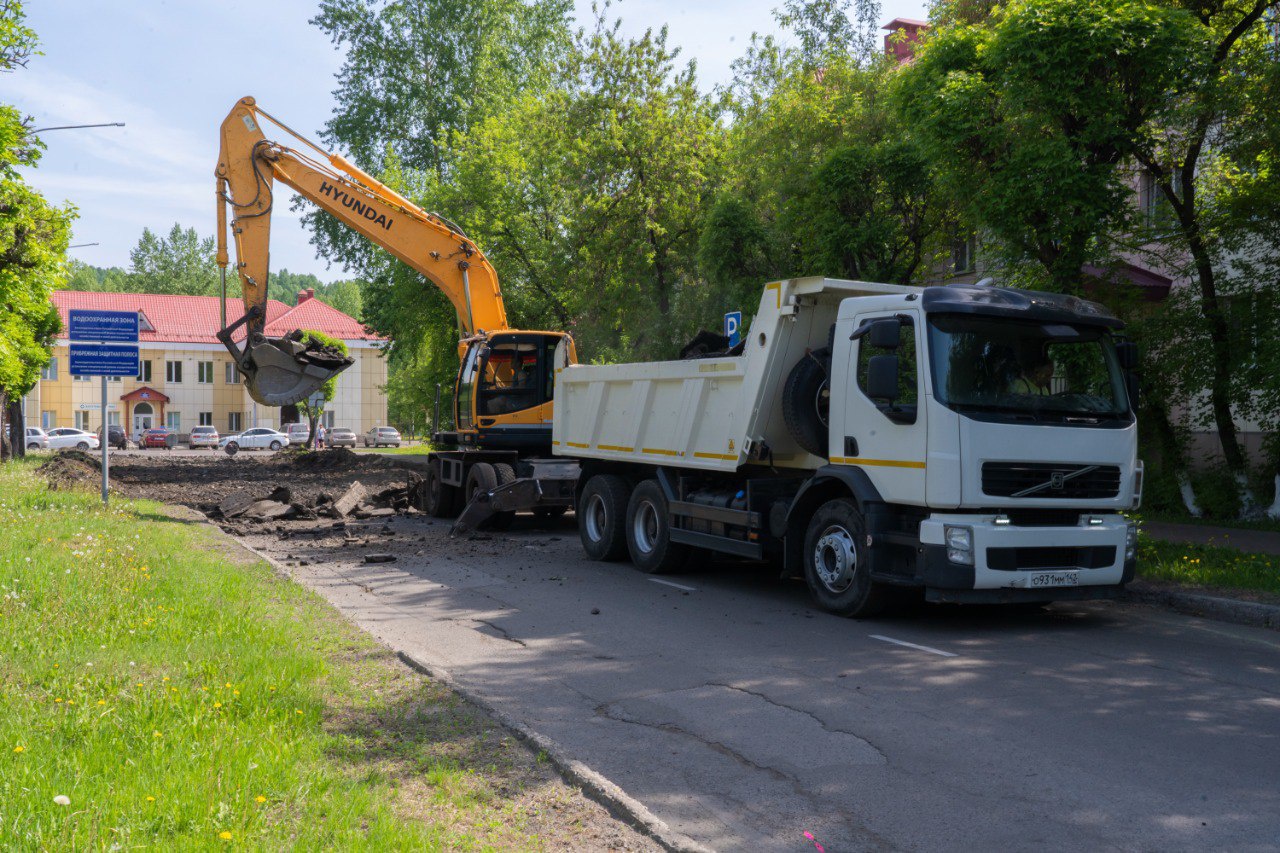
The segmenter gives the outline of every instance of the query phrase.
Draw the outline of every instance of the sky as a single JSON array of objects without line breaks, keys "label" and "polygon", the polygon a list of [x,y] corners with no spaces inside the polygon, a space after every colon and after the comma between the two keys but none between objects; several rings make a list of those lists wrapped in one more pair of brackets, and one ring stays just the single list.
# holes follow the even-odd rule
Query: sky
[{"label": "sky", "polygon": [[[27,173],[28,180],[52,202],[70,201],[79,211],[72,242],[71,256],[97,266],[128,266],[130,253],[145,227],[166,234],[175,222],[209,236],[214,231],[214,178],[218,126],[238,98],[252,94],[263,108],[312,139],[336,108],[331,93],[344,57],[310,19],[316,12],[317,0],[220,0],[210,3],[187,0],[27,0],[27,23],[40,35],[42,56],[33,57],[27,68],[0,76],[0,102],[10,103],[35,120],[35,127],[123,121],[126,127],[56,130],[40,134],[48,148],[38,168]],[[669,25],[669,43],[682,47],[682,57],[696,59],[700,85],[707,90],[729,79],[731,62],[744,51],[753,32],[776,32],[772,11],[781,0],[623,0],[612,7],[628,34]],[[315,274],[326,282],[345,275],[316,256],[298,214],[281,205],[273,210],[272,268]],[[895,17],[925,18],[925,0],[884,1],[883,23]],[[580,24],[591,18],[591,0],[575,0]]]}]

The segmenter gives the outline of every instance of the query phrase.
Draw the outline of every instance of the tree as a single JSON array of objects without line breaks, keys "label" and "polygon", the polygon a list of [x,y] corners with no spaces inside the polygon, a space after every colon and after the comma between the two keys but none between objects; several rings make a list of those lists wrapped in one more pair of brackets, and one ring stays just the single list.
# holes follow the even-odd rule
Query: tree
[{"label": "tree", "polygon": [[176,222],[166,237],[160,237],[145,227],[138,243],[131,251],[127,285],[131,291],[156,294],[221,295],[220,273],[216,265],[213,237],[201,238],[193,227],[184,229]]},{"label": "tree", "polygon": [[1029,260],[1040,266],[1042,283],[1059,292],[1078,292],[1082,285],[1081,267],[1114,251],[1100,240],[1105,234],[1128,231],[1131,189],[1120,166],[1136,153],[1143,128],[1163,113],[1184,82],[1186,57],[1196,49],[1197,36],[1189,15],[1178,9],[1132,0],[1016,0],[974,25],[961,21],[937,28],[918,50],[915,62],[902,71],[898,96],[901,118],[913,131],[953,197],[961,203],[968,218],[994,237],[1013,265]]},{"label": "tree", "polygon": [[[9,443],[18,455],[26,448],[21,413],[21,398],[35,386],[41,368],[46,364],[60,321],[49,297],[65,276],[65,259],[74,207],[52,207],[19,176],[18,167],[36,167],[43,146],[30,133],[30,125],[14,108],[0,104],[0,414],[8,412]],[[21,3],[0,3],[0,71],[11,71],[25,66],[37,43],[35,33],[26,26]]]},{"label": "tree", "polygon": [[[299,410],[308,418],[309,432],[305,447],[314,447],[315,443],[317,422],[324,409],[324,404],[331,401],[336,393],[338,377],[336,374],[321,385],[319,392],[322,396],[322,403],[313,407],[306,398],[297,404]],[[346,344],[342,341],[315,330],[302,330],[300,342],[305,345],[316,344],[333,348],[345,355],[348,351]]]},{"label": "tree", "polygon": [[[1251,252],[1254,240],[1270,258],[1275,256],[1277,212],[1274,192],[1280,188],[1275,169],[1280,131],[1275,114],[1277,42],[1267,25],[1280,11],[1277,0],[1236,0],[1232,2],[1189,1],[1174,6],[1196,28],[1194,45],[1183,53],[1181,79],[1163,94],[1168,108],[1152,118],[1133,154],[1165,201],[1169,215],[1160,225],[1158,246],[1194,281],[1187,324],[1176,332],[1186,359],[1179,374],[1186,395],[1209,389],[1209,412],[1228,468],[1241,475],[1246,466],[1232,411],[1245,411],[1263,400],[1276,401],[1276,393],[1259,395],[1241,379],[1250,372],[1236,369],[1254,345],[1234,328],[1227,303],[1235,296],[1251,300],[1251,283],[1241,271],[1258,270],[1257,262],[1236,264],[1238,254]],[[1266,420],[1276,423],[1275,408]],[[1274,381],[1274,368],[1265,372]]]}]

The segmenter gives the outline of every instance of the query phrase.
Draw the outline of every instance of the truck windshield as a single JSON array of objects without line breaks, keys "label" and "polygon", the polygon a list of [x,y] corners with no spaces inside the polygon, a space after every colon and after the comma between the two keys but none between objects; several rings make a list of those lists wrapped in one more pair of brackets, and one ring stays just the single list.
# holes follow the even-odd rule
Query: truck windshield
[{"label": "truck windshield", "polygon": [[929,335],[934,396],[953,410],[969,413],[985,413],[1001,419],[1091,423],[1103,420],[1127,419],[1129,410],[1127,390],[1109,331],[1089,325],[1030,322],[965,315],[941,315],[930,318]]}]

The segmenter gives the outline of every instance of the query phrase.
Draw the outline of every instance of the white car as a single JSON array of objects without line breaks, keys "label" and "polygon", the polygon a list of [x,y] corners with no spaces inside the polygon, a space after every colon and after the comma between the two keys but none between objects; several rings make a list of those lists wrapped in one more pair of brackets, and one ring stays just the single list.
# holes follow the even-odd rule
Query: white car
[{"label": "white car", "polygon": [[190,448],[204,447],[217,448],[220,442],[220,438],[218,433],[216,427],[209,425],[201,425],[193,428],[189,434],[188,443]]},{"label": "white car", "polygon": [[99,449],[100,443],[96,434],[72,428],[58,428],[48,431],[48,449],[76,449],[84,451]]},{"label": "white car", "polygon": [[310,434],[310,426],[306,423],[291,423],[285,426],[284,432],[287,434],[290,444],[300,445],[305,444]]},{"label": "white car", "polygon": [[388,446],[399,447],[401,443],[401,436],[397,430],[391,427],[374,427],[362,435],[363,447],[373,447]]},{"label": "white car", "polygon": [[48,435],[40,428],[26,427],[26,447],[28,450],[49,449],[49,444]]},{"label": "white car", "polygon": [[259,427],[250,429],[238,434],[225,437],[220,441],[219,446],[225,449],[229,454],[233,454],[242,449],[262,449],[279,450],[289,444],[289,438],[287,434],[268,428]]}]

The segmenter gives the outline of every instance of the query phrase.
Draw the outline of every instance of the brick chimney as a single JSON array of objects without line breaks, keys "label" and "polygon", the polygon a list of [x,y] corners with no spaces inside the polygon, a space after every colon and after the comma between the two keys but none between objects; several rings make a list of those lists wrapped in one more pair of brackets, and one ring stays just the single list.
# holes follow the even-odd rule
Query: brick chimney
[{"label": "brick chimney", "polygon": [[[884,37],[885,51],[898,64],[911,61],[914,57],[915,43],[930,26],[927,21],[904,18],[895,18],[880,29],[891,31]],[[899,36],[900,31],[903,35]]]},{"label": "brick chimney", "polygon": [[307,288],[309,289],[302,290],[297,293],[297,297],[296,304],[300,305],[309,300],[315,297],[314,288]]}]

